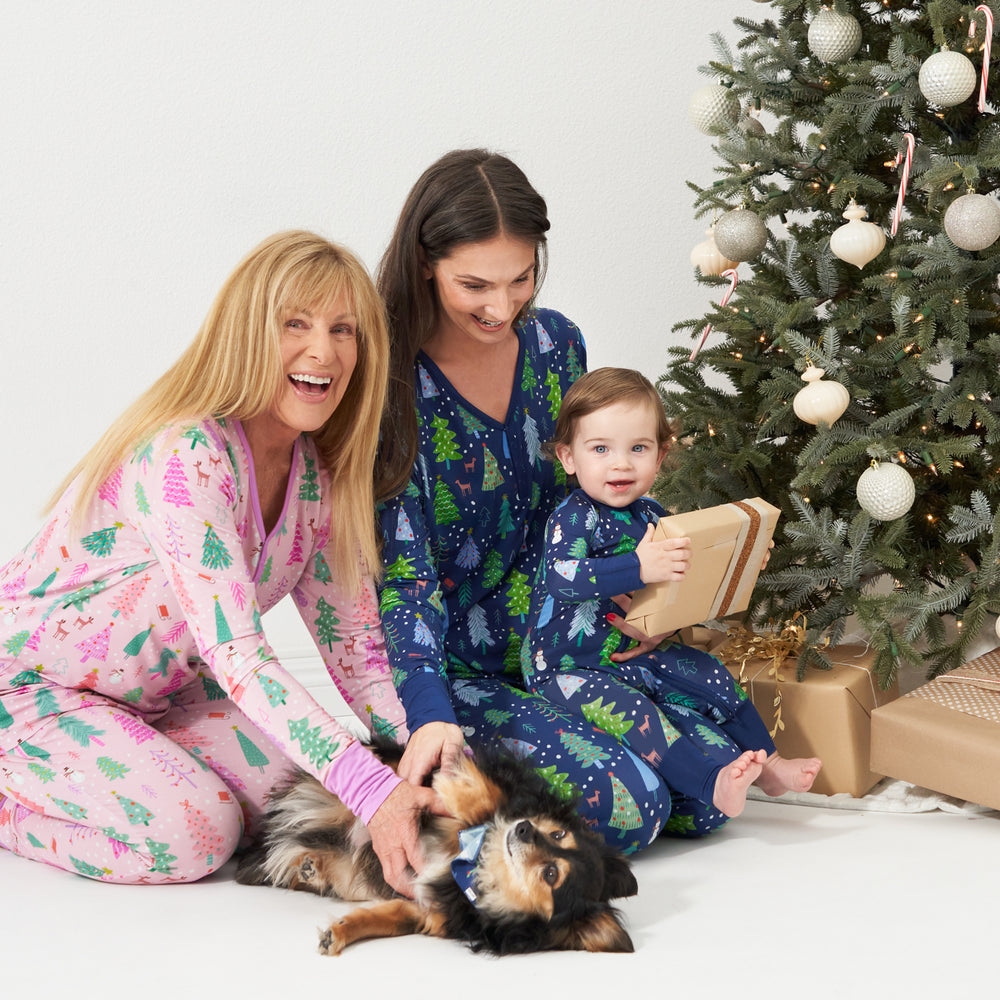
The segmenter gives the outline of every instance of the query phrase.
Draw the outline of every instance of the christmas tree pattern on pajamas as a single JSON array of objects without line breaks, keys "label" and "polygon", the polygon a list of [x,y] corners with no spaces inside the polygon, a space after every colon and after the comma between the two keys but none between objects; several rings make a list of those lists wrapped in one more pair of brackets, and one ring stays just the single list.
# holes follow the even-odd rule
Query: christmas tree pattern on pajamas
[{"label": "christmas tree pattern on pajamas", "polygon": [[[346,599],[325,555],[331,506],[329,476],[309,438],[301,437],[294,446],[283,520],[266,533],[254,503],[255,486],[248,448],[239,421],[209,420],[160,432],[103,482],[78,532],[68,532],[76,483],[61,498],[38,536],[0,570],[0,729],[17,765],[24,810],[61,814],[85,825],[93,820],[93,807],[73,790],[105,788],[109,824],[113,809],[136,827],[156,822],[157,800],[143,792],[142,770],[189,788],[195,772],[161,752],[147,753],[160,737],[144,720],[157,718],[189,693],[203,701],[223,703],[229,697],[297,763],[319,777],[352,739],[335,720],[318,711],[312,696],[277,662],[261,628],[261,614],[291,595],[326,662],[364,721],[404,740],[406,729],[385,656],[373,585],[366,581],[361,597]],[[261,773],[273,759],[272,749],[240,729],[231,735],[244,773]],[[90,703],[119,706],[112,723],[132,750],[107,751],[108,731],[76,713]],[[55,738],[78,754],[70,767],[52,762]],[[161,867],[174,864],[168,837],[152,834]],[[289,722],[311,718],[306,746],[289,737]],[[104,865],[82,852],[76,859],[103,871]],[[0,779],[0,797],[12,779]],[[267,575],[264,565],[283,568]]]}]

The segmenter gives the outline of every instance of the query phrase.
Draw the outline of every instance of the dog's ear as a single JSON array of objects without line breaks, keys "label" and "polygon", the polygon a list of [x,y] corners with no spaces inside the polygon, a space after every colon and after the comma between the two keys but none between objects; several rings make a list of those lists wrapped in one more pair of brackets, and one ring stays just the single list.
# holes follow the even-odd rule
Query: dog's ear
[{"label": "dog's ear", "polygon": [[594,908],[591,913],[554,932],[553,947],[565,950],[584,950],[592,952],[606,952],[631,953],[635,950],[632,941],[620,922],[613,908],[603,906]]},{"label": "dog's ear", "polygon": [[637,881],[626,860],[619,854],[608,851],[603,856],[605,878],[601,894],[602,901],[636,895],[638,891]]}]

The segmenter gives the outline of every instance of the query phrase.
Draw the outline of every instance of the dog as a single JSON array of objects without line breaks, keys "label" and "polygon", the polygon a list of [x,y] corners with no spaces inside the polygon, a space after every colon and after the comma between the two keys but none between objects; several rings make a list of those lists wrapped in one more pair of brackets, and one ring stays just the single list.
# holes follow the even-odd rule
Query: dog
[{"label": "dog", "polygon": [[[572,803],[556,797],[545,780],[528,766],[503,753],[480,750],[447,773],[438,771],[432,783],[451,816],[424,815],[420,835],[425,867],[416,879],[414,901],[398,896],[385,882],[365,826],[313,777],[298,770],[273,790],[259,837],[238,863],[237,882],[250,885],[271,885],[353,900],[383,900],[373,906],[355,909],[320,933],[320,953],[334,956],[358,940],[418,933],[463,941],[473,950],[503,955],[549,950],[584,950],[596,952],[633,952],[633,944],[610,900],[635,895],[638,884],[624,857],[588,828]],[[388,765],[397,767],[401,750],[379,745],[371,749]]]}]

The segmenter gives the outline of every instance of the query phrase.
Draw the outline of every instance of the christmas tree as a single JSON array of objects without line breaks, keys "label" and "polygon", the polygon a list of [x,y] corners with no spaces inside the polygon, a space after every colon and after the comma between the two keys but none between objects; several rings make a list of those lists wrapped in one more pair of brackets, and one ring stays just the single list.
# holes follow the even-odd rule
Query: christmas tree
[{"label": "christmas tree", "polygon": [[750,616],[757,624],[787,622],[801,611],[807,631],[798,669],[829,663],[819,644],[860,627],[877,653],[875,672],[886,683],[902,662],[925,663],[931,676],[962,664],[973,639],[1000,611],[1000,403],[995,374],[1000,363],[1000,242],[1000,207],[991,193],[1000,185],[997,73],[987,73],[995,3],[977,5],[949,0],[839,0],[828,9],[817,0],[772,0],[756,19],[738,18],[736,46],[714,35],[717,59],[702,69],[714,81],[694,94],[688,109],[692,124],[715,137],[718,179],[694,185],[696,214],[717,219],[708,239],[691,253],[698,281],[723,294],[705,317],[676,324],[702,342],[675,349],[659,385],[679,439],[653,492],[668,509],[688,510],[758,495],[783,508],[772,559],[758,584]]},{"label": "christmas tree", "polygon": [[463,458],[454,445],[455,432],[450,429],[446,419],[440,416],[435,416],[431,422],[435,429],[433,435],[433,441],[435,452],[435,457],[438,462],[444,462],[446,469],[450,468],[451,461]]},{"label": "christmas tree", "polygon": [[[181,804],[185,811],[185,820],[195,857],[205,857],[207,865],[212,865],[215,859],[215,855],[223,850],[225,846],[224,839],[202,810],[198,809],[185,799]],[[164,848],[168,845],[158,845]]]},{"label": "christmas tree", "polygon": [[270,761],[264,752],[248,737],[238,728],[238,727],[232,726],[235,732],[241,749],[248,765],[256,767],[263,773],[264,768]]},{"label": "christmas tree", "polygon": [[203,551],[201,564],[210,569],[226,569],[231,565],[233,558],[211,524],[205,521],[206,530],[203,542]]},{"label": "christmas tree", "polygon": [[609,772],[614,798],[614,802],[611,817],[608,822],[609,826],[620,830],[619,838],[624,837],[629,830],[635,829],[642,826],[642,817],[635,800],[621,781]]},{"label": "christmas tree", "polygon": [[603,769],[602,760],[610,759],[610,755],[601,750],[599,746],[571,732],[559,730],[560,741],[567,750],[574,755],[575,759],[585,767],[594,766]]}]

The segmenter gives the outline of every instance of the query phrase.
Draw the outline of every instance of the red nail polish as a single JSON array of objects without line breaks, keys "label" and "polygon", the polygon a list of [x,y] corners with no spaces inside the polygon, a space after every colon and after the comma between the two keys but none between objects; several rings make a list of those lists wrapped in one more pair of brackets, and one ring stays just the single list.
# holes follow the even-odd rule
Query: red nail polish
[{"label": "red nail polish", "polygon": [[615,619],[615,615],[611,613],[610,613],[606,615],[606,619],[609,623],[613,623]]}]

